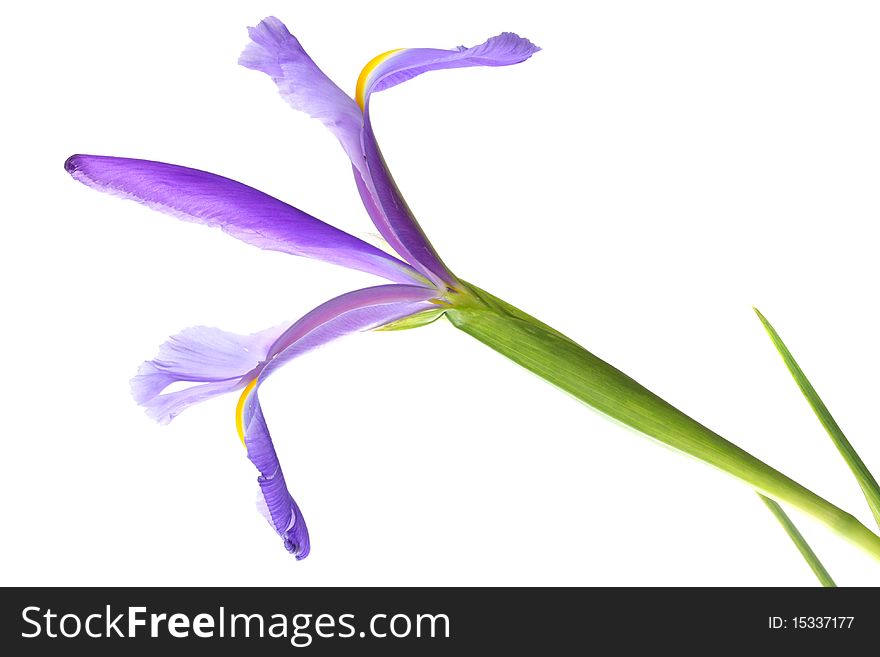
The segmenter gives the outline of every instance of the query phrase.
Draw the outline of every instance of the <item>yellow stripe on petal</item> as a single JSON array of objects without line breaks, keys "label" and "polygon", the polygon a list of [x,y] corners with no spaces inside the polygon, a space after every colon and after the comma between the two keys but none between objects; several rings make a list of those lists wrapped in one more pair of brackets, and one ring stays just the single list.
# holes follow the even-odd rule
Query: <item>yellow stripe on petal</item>
[{"label": "yellow stripe on petal", "polygon": [[392,55],[403,50],[402,48],[388,51],[373,58],[363,68],[359,76],[356,87],[356,100],[362,111],[364,111],[365,98],[365,94],[368,78],[377,67]]},{"label": "yellow stripe on petal", "polygon": [[244,447],[246,447],[244,421],[244,408],[247,398],[257,383],[258,379],[254,378],[244,389],[238,401],[236,409],[236,425],[239,437]]}]

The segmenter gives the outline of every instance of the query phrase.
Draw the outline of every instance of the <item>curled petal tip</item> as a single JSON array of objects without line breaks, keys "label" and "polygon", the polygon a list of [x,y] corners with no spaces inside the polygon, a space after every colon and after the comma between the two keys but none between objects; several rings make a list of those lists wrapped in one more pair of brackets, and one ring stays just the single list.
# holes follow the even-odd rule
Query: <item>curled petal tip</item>
[{"label": "curled petal tip", "polygon": [[284,545],[288,552],[294,556],[298,562],[304,559],[309,555],[310,549],[308,544],[302,545],[293,542],[285,538]]},{"label": "curled petal tip", "polygon": [[75,154],[67,158],[64,164],[64,168],[68,173],[73,174],[78,170],[79,166],[79,158],[82,156]]}]

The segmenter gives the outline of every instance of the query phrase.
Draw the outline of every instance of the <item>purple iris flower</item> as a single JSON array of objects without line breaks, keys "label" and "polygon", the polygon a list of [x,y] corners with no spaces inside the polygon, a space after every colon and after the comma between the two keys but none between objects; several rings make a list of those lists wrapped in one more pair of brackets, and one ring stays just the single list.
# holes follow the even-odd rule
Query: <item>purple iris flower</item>
[{"label": "purple iris flower", "polygon": [[[236,181],[203,171],[153,161],[90,155],[73,155],[64,166],[75,179],[98,190],[131,199],[184,220],[220,228],[232,236],[261,248],[319,259],[377,275],[390,283],[349,292],[324,303],[291,324],[243,336],[202,326],[185,329],[161,346],[157,358],[143,363],[132,381],[133,396],[155,420],[165,424],[190,405],[224,393],[241,390],[236,413],[237,430],[249,457],[260,473],[258,507],[298,560],[306,557],[311,547],[305,521],[286,484],[259,401],[259,388],[277,368],[303,353],[350,333],[394,326],[416,326],[437,319],[460,293],[461,283],[444,264],[417,223],[390,174],[378,146],[370,121],[370,95],[432,70],[476,66],[502,66],[522,62],[540,49],[526,39],[504,32],[475,47],[451,49],[400,49],[376,57],[362,70],[353,99],[322,72],[280,20],[271,16],[249,31],[251,39],[238,63],[271,76],[285,101],[320,121],[336,136],[351,161],[356,185],[370,218],[399,259],[292,206]],[[165,392],[170,385],[182,383],[191,385]]]}]

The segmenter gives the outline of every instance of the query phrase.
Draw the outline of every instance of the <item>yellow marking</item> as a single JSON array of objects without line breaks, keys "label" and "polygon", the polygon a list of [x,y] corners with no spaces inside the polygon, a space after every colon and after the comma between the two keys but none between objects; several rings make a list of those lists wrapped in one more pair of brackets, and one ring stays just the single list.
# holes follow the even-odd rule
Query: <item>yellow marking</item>
[{"label": "yellow marking", "polygon": [[250,393],[257,383],[258,378],[254,378],[244,389],[238,401],[236,409],[236,425],[239,437],[244,447],[246,445],[244,431],[244,407],[246,400]]},{"label": "yellow marking", "polygon": [[363,68],[359,76],[356,87],[356,100],[362,111],[364,111],[365,93],[367,80],[372,72],[383,62],[392,55],[403,50],[402,48],[388,51],[373,58]]}]

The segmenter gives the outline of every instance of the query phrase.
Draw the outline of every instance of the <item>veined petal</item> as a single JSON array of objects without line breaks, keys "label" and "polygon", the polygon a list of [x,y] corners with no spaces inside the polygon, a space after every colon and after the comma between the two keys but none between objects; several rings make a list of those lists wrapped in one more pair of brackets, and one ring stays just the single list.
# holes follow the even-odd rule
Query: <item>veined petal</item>
[{"label": "veined petal", "polygon": [[248,29],[252,41],[245,48],[239,60],[239,65],[268,74],[276,84],[282,97],[295,109],[321,121],[338,139],[356,167],[363,168],[363,157],[360,142],[360,135],[363,122],[362,113],[354,100],[327,77],[308,55],[297,40],[280,20],[274,17],[267,17],[256,26]]},{"label": "veined petal", "polygon": [[257,505],[259,510],[282,538],[285,548],[299,560],[309,555],[310,545],[308,532],[303,516],[289,491],[259,402],[257,386],[248,393],[242,408],[244,432],[243,438],[247,451],[248,457],[260,473],[258,478],[259,490]]},{"label": "veined petal", "polygon": [[[263,72],[270,76],[276,84],[282,97],[294,108],[320,120],[339,140],[352,163],[359,192],[369,215],[383,237],[394,250],[421,273],[436,284],[453,280],[412,218],[408,208],[397,208],[400,204],[395,200],[389,204],[388,181],[377,186],[371,179],[370,156],[363,144],[364,116],[355,101],[346,94],[323,73],[281,21],[271,16],[248,30],[252,41],[247,45],[238,62],[249,68]],[[387,171],[379,173],[388,179]]]},{"label": "veined petal", "polygon": [[384,285],[349,292],[324,303],[308,313],[282,333],[269,349],[266,363],[260,373],[260,382],[264,380],[279,367],[300,355],[345,335],[378,328],[432,308],[438,308],[438,302],[434,298],[438,292],[418,286],[394,285]]},{"label": "veined petal", "polygon": [[359,290],[342,295],[325,303],[308,313],[280,335],[268,349],[266,360],[259,366],[257,376],[244,390],[238,405],[236,423],[250,459],[260,472],[258,507],[282,539],[286,548],[299,559],[305,558],[309,551],[308,533],[301,513],[289,491],[258,400],[258,390],[275,369],[299,355],[317,348],[345,335],[378,327],[436,306],[428,301],[430,292],[418,286],[388,285]]},{"label": "veined petal", "polygon": [[323,73],[281,21],[274,17],[268,17],[248,31],[252,40],[246,47],[238,61],[242,66],[268,74],[276,84],[281,95],[291,107],[321,121],[338,139],[352,163],[359,192],[369,216],[389,245],[403,258],[409,260],[411,255],[399,239],[364,180],[368,175],[361,138],[363,127],[363,114],[355,101],[344,92]]},{"label": "veined petal", "polygon": [[[363,173],[353,165],[352,169],[357,189],[363,204],[371,220],[383,238],[401,257],[410,262],[430,280],[432,278],[418,263],[413,261],[412,256],[394,231],[384,211],[376,198],[373,185],[367,183]],[[366,161],[364,157],[364,168]]]},{"label": "veined petal", "polygon": [[[273,371],[296,356],[349,333],[373,329],[437,306],[430,301],[437,294],[436,290],[414,285],[383,285],[347,293],[322,304],[291,325],[286,324],[249,335],[240,335],[209,327],[191,327],[172,337],[160,347],[158,357],[142,364],[130,384],[135,401],[146,408],[148,415],[164,425],[191,405],[222,394],[243,388],[259,376],[262,381]],[[195,385],[164,393],[165,389],[176,383],[191,383]]]},{"label": "veined petal", "polygon": [[[133,396],[138,403],[146,408],[148,415],[164,425],[190,405],[245,386],[255,375],[255,370],[267,357],[272,346],[287,329],[287,324],[250,335],[239,335],[209,327],[191,327],[172,337],[160,347],[158,356],[153,360],[144,362],[131,382]],[[178,382],[195,383],[191,387],[162,394],[167,387]]]},{"label": "veined petal", "polygon": [[388,229],[402,246],[398,251],[401,256],[437,283],[455,285],[455,278],[442,261],[428,240],[405,201],[391,175],[378,146],[370,119],[370,94],[383,90],[431,70],[477,66],[502,66],[518,63],[528,58],[539,49],[531,42],[512,33],[502,33],[477,46],[447,50],[417,48],[391,51],[371,60],[361,73],[356,90],[357,102],[364,110],[364,130],[362,142],[369,176],[364,177],[369,190],[384,214]]},{"label": "veined petal", "polygon": [[219,228],[236,238],[260,248],[314,258],[377,275],[392,281],[410,283],[423,279],[412,267],[375,247],[300,210],[253,188],[233,180],[203,171],[159,162],[125,158],[87,155],[74,155],[67,160],[64,167],[77,180],[98,190],[133,200],[183,220]]},{"label": "veined petal", "polygon": [[375,215],[371,212],[374,223],[388,242],[396,245],[395,250],[410,264],[439,287],[450,285],[455,286],[457,279],[444,264],[421,228],[403,197],[390,173],[376,141],[369,116],[369,105],[367,107],[363,137],[363,144],[368,175],[359,181],[357,171],[355,177],[360,189],[361,182],[368,193],[361,192],[366,208],[371,209],[368,200],[373,200],[378,211]]},{"label": "veined petal", "polygon": [[479,45],[471,47],[460,46],[454,49],[407,48],[389,52],[371,61],[364,70],[358,83],[357,103],[365,108],[371,93],[389,88],[431,70],[480,66],[505,66],[523,62],[541,49],[527,39],[510,32],[503,32]]},{"label": "veined petal", "polygon": [[[319,306],[294,323],[243,336],[207,327],[196,327],[184,330],[161,346],[157,359],[143,363],[131,385],[137,402],[146,407],[151,416],[165,424],[188,406],[208,398],[244,387],[236,412],[236,425],[249,457],[260,472],[258,507],[283,540],[286,548],[300,560],[309,554],[309,536],[301,512],[289,492],[258,399],[258,388],[274,370],[298,356],[351,333],[377,328],[443,305],[436,297],[437,291],[417,285],[383,285],[343,294]],[[163,389],[176,382],[189,382],[197,384],[188,388],[162,394]]]}]

